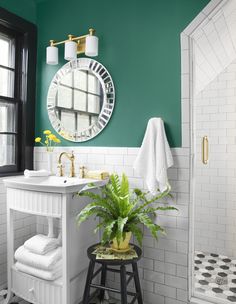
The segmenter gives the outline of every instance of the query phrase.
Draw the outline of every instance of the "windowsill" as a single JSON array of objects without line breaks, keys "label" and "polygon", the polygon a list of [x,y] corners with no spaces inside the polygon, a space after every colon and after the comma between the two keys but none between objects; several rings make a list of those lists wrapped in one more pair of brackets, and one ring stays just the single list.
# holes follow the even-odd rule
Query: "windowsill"
[{"label": "windowsill", "polygon": [[24,175],[24,172],[10,172],[8,173],[0,173],[0,180],[4,179],[5,178],[17,176],[22,175]]}]

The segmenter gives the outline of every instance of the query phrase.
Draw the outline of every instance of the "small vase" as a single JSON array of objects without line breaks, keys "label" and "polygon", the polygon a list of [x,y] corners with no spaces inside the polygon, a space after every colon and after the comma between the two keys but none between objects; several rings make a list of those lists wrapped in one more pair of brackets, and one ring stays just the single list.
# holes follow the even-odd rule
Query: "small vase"
[{"label": "small vase", "polygon": [[53,175],[53,152],[51,151],[47,151],[47,169],[50,173],[50,175]]},{"label": "small vase", "polygon": [[125,238],[118,243],[117,239],[115,238],[114,237],[113,242],[111,246],[111,247],[116,250],[123,250],[121,251],[129,249],[129,244],[132,234],[131,232],[126,232],[125,237]]}]

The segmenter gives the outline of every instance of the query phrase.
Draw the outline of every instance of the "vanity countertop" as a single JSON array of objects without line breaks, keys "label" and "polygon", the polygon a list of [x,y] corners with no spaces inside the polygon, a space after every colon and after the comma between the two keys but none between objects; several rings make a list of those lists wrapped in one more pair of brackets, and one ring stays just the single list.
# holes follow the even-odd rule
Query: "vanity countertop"
[{"label": "vanity countertop", "polygon": [[27,177],[23,176],[18,176],[10,178],[4,179],[3,181],[6,187],[11,188],[22,189],[26,190],[43,192],[64,193],[71,193],[78,192],[82,190],[91,189],[88,185],[92,183],[94,184],[94,188],[105,185],[108,180],[100,180],[72,177],[74,178],[66,177],[51,176],[45,177]]}]

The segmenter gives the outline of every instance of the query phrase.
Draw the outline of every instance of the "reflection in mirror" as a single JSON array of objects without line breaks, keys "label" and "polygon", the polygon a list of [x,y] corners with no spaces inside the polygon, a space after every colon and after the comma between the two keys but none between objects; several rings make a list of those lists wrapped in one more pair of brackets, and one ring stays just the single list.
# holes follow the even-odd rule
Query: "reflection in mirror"
[{"label": "reflection in mirror", "polygon": [[68,140],[77,141],[83,141],[91,139],[99,133],[105,127],[109,120],[114,106],[115,97],[114,86],[111,77],[106,69],[99,63],[92,59],[80,58],[70,62],[60,69],[55,76],[50,86],[48,94],[48,111],[50,120],[53,126],[60,135]]}]

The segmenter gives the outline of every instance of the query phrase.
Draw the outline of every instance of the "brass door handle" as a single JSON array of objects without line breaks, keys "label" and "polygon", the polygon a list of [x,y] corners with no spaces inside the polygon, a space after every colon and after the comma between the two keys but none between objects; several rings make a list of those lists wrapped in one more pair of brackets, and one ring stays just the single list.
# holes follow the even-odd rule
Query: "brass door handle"
[{"label": "brass door handle", "polygon": [[202,160],[203,164],[207,165],[206,164],[208,163],[209,155],[208,141],[208,137],[206,136],[205,135],[202,139]]}]

